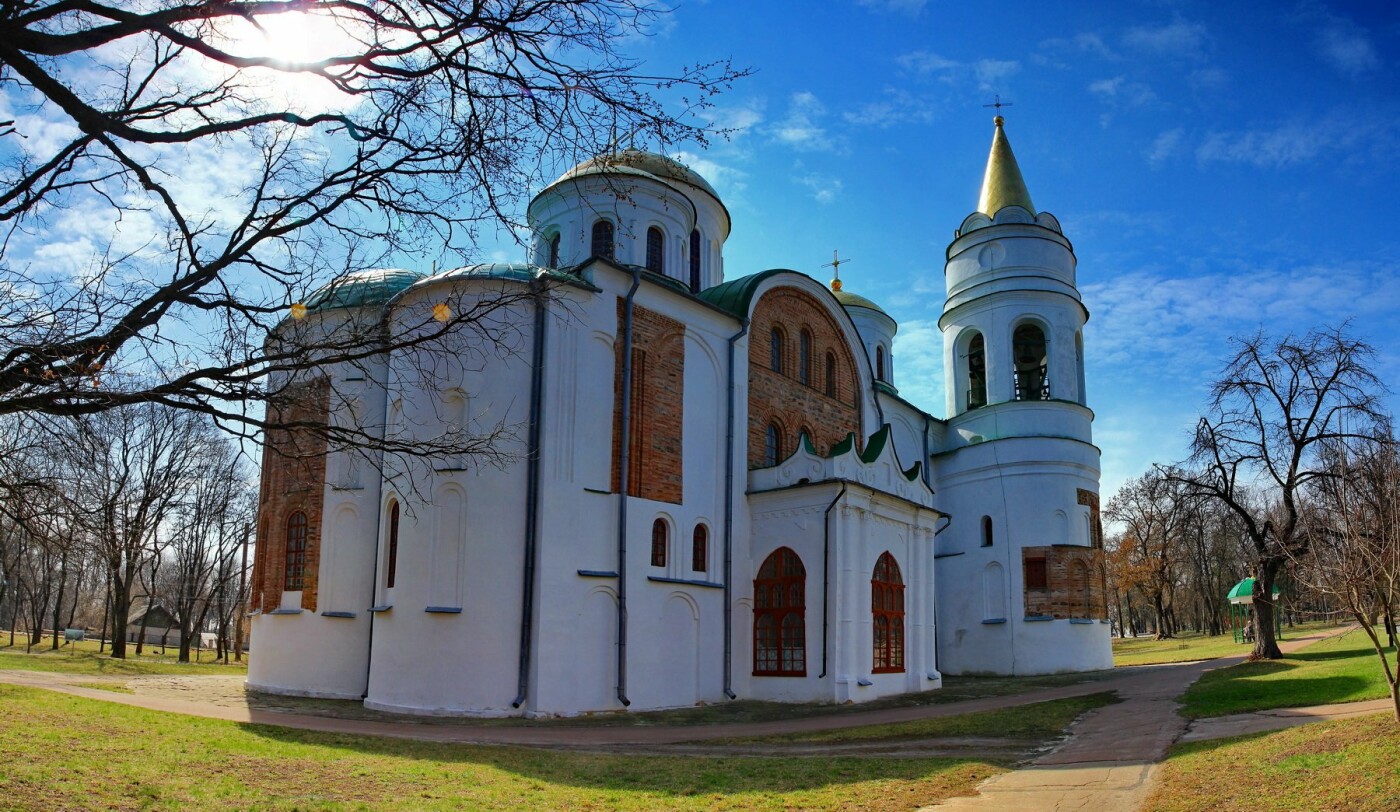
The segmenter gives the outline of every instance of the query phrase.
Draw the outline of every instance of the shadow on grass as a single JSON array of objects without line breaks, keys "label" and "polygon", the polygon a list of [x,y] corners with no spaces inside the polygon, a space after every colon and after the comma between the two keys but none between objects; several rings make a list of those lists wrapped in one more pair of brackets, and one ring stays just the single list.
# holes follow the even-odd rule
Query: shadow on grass
[{"label": "shadow on grass", "polygon": [[892,758],[887,755],[765,756],[629,755],[536,748],[433,743],[377,737],[330,734],[261,725],[239,725],[251,734],[282,744],[334,748],[366,758],[410,759],[436,765],[471,765],[490,768],[532,780],[596,791],[605,790],[640,792],[679,797],[708,793],[794,793],[841,785],[885,781],[930,781],[948,773],[946,780],[959,783],[988,777],[1000,763],[989,759],[934,757]]},{"label": "shadow on grass", "polygon": [[[1211,717],[1269,709],[1332,704],[1365,698],[1372,682],[1364,677],[1345,675],[1310,675],[1295,677],[1271,677],[1300,667],[1295,664],[1274,661],[1263,663],[1249,663],[1235,668],[1250,668],[1249,672],[1234,675],[1234,679],[1200,680],[1183,695],[1182,714],[1188,717]],[[1270,677],[1266,680],[1250,678]]]}]

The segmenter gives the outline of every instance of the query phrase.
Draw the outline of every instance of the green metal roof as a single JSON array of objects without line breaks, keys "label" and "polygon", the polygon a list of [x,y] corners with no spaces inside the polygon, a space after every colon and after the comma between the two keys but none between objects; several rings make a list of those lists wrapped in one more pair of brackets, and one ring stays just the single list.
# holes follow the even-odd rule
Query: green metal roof
[{"label": "green metal roof", "polygon": [[308,312],[321,312],[341,308],[380,306],[422,278],[422,274],[407,269],[372,269],[352,272],[342,275],[310,295],[304,303]]},{"label": "green metal roof", "polygon": [[[877,432],[868,438],[864,451],[857,452],[857,459],[866,464],[870,464],[876,461],[889,441],[892,433],[890,424],[884,424]],[[831,447],[827,457],[832,458],[848,453],[855,447],[856,435],[849,432],[846,437]],[[912,482],[920,478],[922,463],[916,462],[912,467],[901,472],[906,479]]]},{"label": "green metal roof", "polygon": [[[1227,599],[1232,603],[1252,603],[1255,580],[1253,577],[1249,577],[1240,581],[1231,589],[1227,595]],[[1272,590],[1273,596],[1277,597],[1280,593],[1280,588],[1276,583]]]},{"label": "green metal roof", "polygon": [[699,298],[741,319],[748,317],[752,300],[759,286],[768,278],[779,273],[801,273],[788,269],[771,269],[730,281],[706,289],[697,294]]},{"label": "green metal roof", "polygon": [[646,176],[659,180],[677,181],[704,191],[718,201],[719,196],[712,186],[700,175],[676,160],[662,155],[641,150],[628,149],[617,153],[598,156],[583,162],[563,174],[550,186],[575,177],[596,174],[626,174]]}]

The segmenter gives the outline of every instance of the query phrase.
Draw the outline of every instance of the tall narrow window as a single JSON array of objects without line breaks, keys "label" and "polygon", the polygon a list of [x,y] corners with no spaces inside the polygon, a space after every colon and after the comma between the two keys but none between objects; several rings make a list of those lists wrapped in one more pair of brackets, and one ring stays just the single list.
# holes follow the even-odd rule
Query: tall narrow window
[{"label": "tall narrow window", "polygon": [[811,386],[813,377],[812,372],[812,334],[805,328],[800,331],[799,338],[799,368],[798,372],[799,382],[804,385]]},{"label": "tall narrow window", "polygon": [[1016,400],[1047,400],[1051,397],[1048,376],[1046,342],[1044,334],[1039,327],[1031,324],[1024,324],[1016,328],[1013,335],[1013,356],[1015,372],[1015,389],[1014,396]]},{"label": "tall narrow window", "polygon": [[884,381],[886,377],[885,368],[885,353],[882,345],[877,345],[876,350],[876,379],[879,381]]},{"label": "tall narrow window", "polygon": [[286,529],[284,591],[296,591],[304,589],[307,551],[308,525],[306,514],[298,510],[288,517]]},{"label": "tall narrow window", "polygon": [[548,262],[548,267],[553,268],[559,267],[560,261],[560,249],[561,235],[556,233],[549,239]]},{"label": "tall narrow window", "polygon": [[591,238],[591,255],[610,259],[614,259],[614,231],[612,223],[606,220],[599,220],[593,224]]},{"label": "tall narrow window", "polygon": [[781,547],[765,559],[754,582],[754,636],[753,675],[758,676],[805,676],[805,591],[806,573],[800,558],[790,548]]},{"label": "tall narrow window", "polygon": [[878,558],[872,577],[873,660],[872,673],[904,672],[904,588],[901,571],[895,559],[888,551]]},{"label": "tall narrow window", "polygon": [[385,587],[391,589],[395,585],[397,553],[399,529],[400,509],[398,501],[391,501],[388,534]]},{"label": "tall narrow window", "polygon": [[1044,557],[1026,558],[1024,562],[1024,587],[1029,590],[1044,590],[1048,588],[1046,561]]},{"label": "tall narrow window", "polygon": [[828,351],[826,355],[825,368],[826,375],[825,380],[825,394],[830,397],[837,397],[837,384],[836,380],[837,370],[837,362],[834,352]]},{"label": "tall narrow window", "polygon": [[664,236],[660,228],[650,227],[647,233],[647,239],[646,268],[655,273],[664,274]]},{"label": "tall narrow window", "polygon": [[697,228],[690,233],[689,244],[689,264],[690,288],[692,292],[699,292],[702,286],[701,279],[701,235]]},{"label": "tall narrow window", "polygon": [[982,547],[989,547],[993,546],[993,522],[990,516],[983,515],[981,522],[982,538]]},{"label": "tall narrow window", "polygon": [[1093,604],[1089,569],[1083,561],[1077,561],[1072,565],[1070,574],[1071,590],[1071,617],[1082,618],[1093,618]]},{"label": "tall narrow window", "polygon": [[782,434],[777,425],[769,423],[765,433],[765,444],[764,461],[765,467],[775,466],[782,458]]},{"label": "tall narrow window", "polygon": [[969,343],[967,359],[968,388],[967,403],[967,409],[975,409],[987,405],[987,388],[985,343],[983,337],[980,333],[974,335]]},{"label": "tall narrow window", "polygon": [[653,523],[651,543],[651,565],[655,567],[665,567],[667,563],[667,552],[669,541],[669,527],[665,520],[658,518]]},{"label": "tall narrow window", "polygon": [[699,573],[706,572],[708,567],[708,528],[703,524],[699,524],[694,528],[692,544],[692,571]]},{"label": "tall narrow window", "polygon": [[770,368],[775,372],[784,373],[784,366],[785,338],[780,328],[776,327],[771,329],[770,338]]}]

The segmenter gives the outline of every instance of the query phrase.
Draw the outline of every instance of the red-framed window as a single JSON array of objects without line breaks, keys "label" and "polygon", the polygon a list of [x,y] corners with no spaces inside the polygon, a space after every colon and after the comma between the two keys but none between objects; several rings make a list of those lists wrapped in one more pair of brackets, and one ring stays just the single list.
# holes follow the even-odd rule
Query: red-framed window
[{"label": "red-framed window", "polygon": [[388,534],[385,588],[393,588],[395,584],[397,552],[399,529],[400,510],[399,503],[395,500],[391,501]]},{"label": "red-framed window", "polygon": [[284,591],[296,591],[304,589],[308,539],[308,522],[305,513],[297,510],[288,517],[286,528],[284,583]]},{"label": "red-framed window", "polygon": [[692,571],[699,573],[706,572],[708,567],[708,527],[703,524],[698,524],[693,531],[692,548]]},{"label": "red-framed window", "polygon": [[904,586],[899,566],[893,556],[888,551],[878,558],[872,578],[873,654],[873,673],[903,672],[905,668],[904,647],[904,618],[905,614],[904,595]]},{"label": "red-framed window", "polygon": [[789,548],[782,547],[772,553],[763,563],[754,582],[754,676],[805,676],[805,569],[799,556]]},{"label": "red-framed window", "polygon": [[667,563],[667,550],[669,542],[669,528],[665,520],[658,518],[653,523],[651,539],[651,565],[655,567],[665,567]]}]

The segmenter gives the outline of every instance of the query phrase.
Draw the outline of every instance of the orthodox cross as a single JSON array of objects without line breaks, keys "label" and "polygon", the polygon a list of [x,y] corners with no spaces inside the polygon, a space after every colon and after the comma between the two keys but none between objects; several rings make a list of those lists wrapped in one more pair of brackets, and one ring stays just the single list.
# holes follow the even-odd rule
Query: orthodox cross
[{"label": "orthodox cross", "polygon": [[997,114],[1000,115],[1000,111],[1002,107],[1013,106],[1013,102],[1001,102],[1000,99],[999,94],[994,96],[994,103],[990,104],[984,104],[983,108],[996,108]]},{"label": "orthodox cross", "polygon": [[843,286],[839,277],[839,269],[840,265],[848,263],[852,259],[840,259],[838,250],[833,250],[833,261],[822,266],[823,268],[828,267],[833,268],[834,277],[830,284],[833,291],[840,291]]}]

